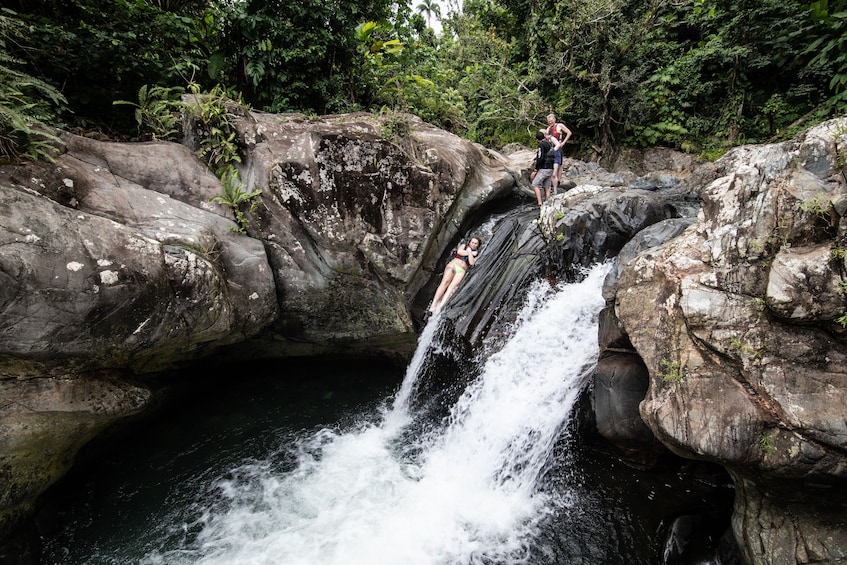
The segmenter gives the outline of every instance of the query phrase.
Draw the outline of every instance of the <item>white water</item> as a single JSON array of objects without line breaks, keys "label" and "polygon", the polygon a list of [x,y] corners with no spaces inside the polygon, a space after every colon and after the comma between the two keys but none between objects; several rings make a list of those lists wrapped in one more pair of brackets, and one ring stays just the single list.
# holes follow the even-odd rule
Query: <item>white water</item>
[{"label": "white water", "polygon": [[603,305],[601,286],[609,266],[599,266],[581,283],[556,289],[540,284],[528,293],[527,302],[510,340],[485,362],[481,375],[464,393],[441,428],[418,438],[414,450],[398,449],[398,441],[413,419],[408,403],[438,320],[431,320],[420,339],[419,348],[391,408],[385,408],[377,423],[346,431],[325,430],[296,441],[297,463],[293,470],[282,471],[269,461],[247,462],[217,485],[218,500],[197,510],[197,524],[172,524],[173,528],[202,529],[189,548],[148,552],[142,563],[329,565],[429,565],[479,563],[532,563],[529,547],[537,525],[551,509],[554,501],[535,490],[553,446],[569,417],[586,376],[597,360],[597,315]]}]

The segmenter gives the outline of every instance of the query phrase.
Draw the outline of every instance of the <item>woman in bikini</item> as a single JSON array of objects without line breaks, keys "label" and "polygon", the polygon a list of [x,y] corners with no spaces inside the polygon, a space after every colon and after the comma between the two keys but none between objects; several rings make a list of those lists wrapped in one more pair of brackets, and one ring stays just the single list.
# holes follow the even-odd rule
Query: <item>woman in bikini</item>
[{"label": "woman in bikini", "polygon": [[464,277],[468,269],[475,264],[476,258],[481,242],[478,237],[472,237],[469,241],[467,245],[459,244],[456,255],[446,266],[441,282],[429,307],[425,314],[425,319],[438,312],[447,302],[457,286],[458,286]]}]

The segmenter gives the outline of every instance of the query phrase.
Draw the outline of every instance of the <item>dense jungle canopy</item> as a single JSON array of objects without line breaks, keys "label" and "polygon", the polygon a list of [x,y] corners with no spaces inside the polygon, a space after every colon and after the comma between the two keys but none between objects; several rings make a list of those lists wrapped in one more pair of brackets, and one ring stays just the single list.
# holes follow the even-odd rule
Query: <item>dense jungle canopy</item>
[{"label": "dense jungle canopy", "polygon": [[[669,146],[710,157],[735,144],[780,140],[811,124],[844,112],[847,102],[847,0],[804,2],[793,0],[561,0],[543,3],[532,0],[465,0],[463,4],[440,4],[435,0],[153,0],[5,0],[0,17],[0,158],[39,155],[39,124],[99,131],[113,138],[151,136],[149,118],[162,117],[161,104],[185,91],[216,92],[262,112],[319,114],[364,111],[414,113],[433,124],[494,149],[515,141],[529,145],[548,112],[555,112],[574,132],[572,153],[605,155],[620,147]],[[160,139],[171,126],[158,123]]]}]

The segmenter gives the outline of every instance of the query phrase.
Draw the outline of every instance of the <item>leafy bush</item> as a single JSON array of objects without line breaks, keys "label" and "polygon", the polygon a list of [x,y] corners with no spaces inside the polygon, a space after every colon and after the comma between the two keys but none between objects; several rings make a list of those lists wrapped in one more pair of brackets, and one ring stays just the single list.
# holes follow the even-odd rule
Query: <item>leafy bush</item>
[{"label": "leafy bush", "polygon": [[183,89],[178,87],[170,88],[159,86],[153,86],[143,85],[138,91],[138,102],[124,101],[114,101],[113,105],[130,105],[135,107],[134,113],[138,126],[140,135],[155,140],[175,140],[181,132],[179,112],[182,106],[175,94],[183,93]]}]

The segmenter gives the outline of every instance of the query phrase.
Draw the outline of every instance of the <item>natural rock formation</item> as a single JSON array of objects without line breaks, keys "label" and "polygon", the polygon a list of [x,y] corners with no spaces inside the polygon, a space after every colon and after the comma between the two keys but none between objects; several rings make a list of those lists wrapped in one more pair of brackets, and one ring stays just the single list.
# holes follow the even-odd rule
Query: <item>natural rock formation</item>
[{"label": "natural rock formation", "polygon": [[[0,318],[0,374],[7,377],[43,376],[43,372],[65,375],[98,369],[152,372],[210,351],[210,347],[238,341],[255,334],[275,318],[277,310],[273,281],[261,243],[233,232],[221,209],[207,203],[220,189],[216,178],[183,146],[172,144],[115,144],[67,136],[67,152],[53,164],[37,163],[22,167],[0,169],[0,235],[4,243],[0,260],[2,311]],[[22,362],[41,363],[33,373],[22,367]]]},{"label": "natural rock formation", "polygon": [[[417,340],[408,305],[427,280],[441,254],[465,228],[470,215],[485,203],[511,193],[516,179],[503,157],[408,116],[405,122],[384,124],[366,113],[329,117],[319,121],[265,114],[249,114],[238,126],[249,146],[244,175],[249,190],[264,190],[249,233],[264,243],[276,285],[281,313],[261,342],[250,343],[250,354],[275,356],[325,353],[361,355],[378,350],[407,358]],[[395,143],[382,136],[389,125],[392,129]]]},{"label": "natural rock formation", "polygon": [[[514,192],[532,194],[525,179],[533,151],[491,152],[409,117],[389,121],[364,114],[317,118],[244,113],[237,124],[244,151],[240,172],[246,191],[262,190],[248,217],[247,235],[239,234],[230,210],[209,202],[222,186],[186,146],[170,143],[118,144],[65,135],[66,151],[53,163],[0,168],[0,537],[31,510],[38,495],[66,471],[79,447],[116,419],[143,411],[152,398],[143,378],[213,356],[243,358],[321,355],[408,358],[417,338],[411,314],[446,252],[467,232],[486,205]],[[847,561],[847,500],[842,492],[847,464],[845,329],[837,320],[847,311],[845,140],[843,121],[823,125],[786,144],[737,148],[712,165],[658,150],[611,171],[571,159],[566,164],[567,189],[535,213],[534,204],[508,215],[509,228],[492,236],[492,247],[504,250],[469,275],[453,306],[464,308],[452,328],[474,346],[485,338],[533,276],[568,277],[581,265],[618,254],[618,265],[603,289],[609,305],[600,322],[601,359],[595,375],[593,403],[598,432],[646,464],[658,448],[725,466],[737,486],[734,531],[750,563],[802,563]]]},{"label": "natural rock formation", "polygon": [[691,218],[678,218],[661,221],[642,230],[626,244],[616,258],[616,268],[607,276],[604,286],[604,296],[610,304],[600,314],[599,341],[601,353],[594,375],[591,399],[596,429],[598,434],[624,453],[630,462],[648,466],[665,450],[639,416],[638,407],[648,389],[648,371],[614,313],[614,300],[620,274],[625,266],[642,251],[663,244],[677,236],[695,221]]},{"label": "natural rock formation", "polygon": [[831,563],[847,561],[847,496],[843,487],[847,472],[847,363],[847,343],[843,326],[834,320],[847,312],[844,251],[847,240],[847,185],[844,166],[847,143],[847,120],[817,126],[791,142],[765,146],[748,146],[732,150],[715,164],[718,177],[702,194],[703,204],[697,223],[663,245],[646,249],[624,266],[617,284],[615,312],[649,373],[649,388],[639,411],[645,423],[665,446],[685,457],[714,461],[729,469],[737,489],[733,526],[748,563]]},{"label": "natural rock formation", "polygon": [[226,355],[283,357],[314,354],[409,357],[416,341],[409,310],[410,301],[468,216],[486,202],[512,191],[516,178],[499,156],[410,117],[401,119],[405,136],[392,143],[382,135],[386,124],[374,116],[356,115],[319,119],[245,113],[238,124],[245,152],[241,176],[252,190],[262,190],[247,236],[239,234],[229,209],[209,202],[222,192],[221,183],[187,146],[171,143],[108,143],[62,134],[66,149],[56,162],[0,167],[0,517],[0,540],[31,509],[35,498],[66,471],[79,447],[116,419],[144,410],[151,396],[138,376],[173,369],[233,346]]}]

